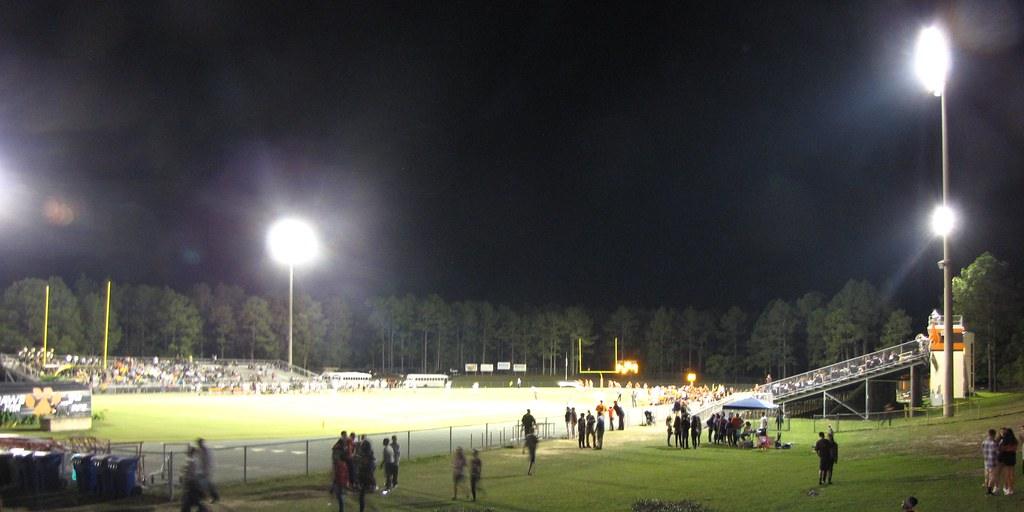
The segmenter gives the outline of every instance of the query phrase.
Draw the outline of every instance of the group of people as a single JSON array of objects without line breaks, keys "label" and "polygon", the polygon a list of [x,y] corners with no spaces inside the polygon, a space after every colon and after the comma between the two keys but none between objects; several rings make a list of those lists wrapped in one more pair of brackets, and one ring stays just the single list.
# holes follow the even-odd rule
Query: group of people
[{"label": "group of people", "polygon": [[[378,487],[376,481],[375,472],[378,466],[372,444],[366,435],[359,436],[354,432],[350,434],[343,430],[339,439],[333,446],[331,451],[332,467],[332,482],[331,491],[338,503],[340,512],[344,512],[344,495],[346,491],[359,493],[359,511],[365,510],[365,495],[376,491]],[[399,469],[401,457],[401,449],[396,435],[383,439],[383,459],[379,466],[385,472],[385,485],[381,494],[386,494],[398,486]]]},{"label": "group of people", "polygon": [[208,497],[212,504],[220,500],[219,494],[212,480],[213,476],[213,459],[212,454],[204,439],[199,438],[195,446],[188,446],[187,457],[183,472],[183,479],[185,490],[182,500],[182,512],[190,512],[195,507],[202,511],[208,510],[204,502]]},{"label": "group of people", "polygon": [[[1016,458],[1019,445],[1017,438],[1010,427],[1001,427],[998,432],[994,429],[988,429],[988,436],[982,443],[983,458],[984,457],[986,496],[995,496],[1000,489],[1000,482],[1003,486],[1002,490],[1005,495],[1014,495]],[[1024,425],[1021,425],[1021,433],[1024,437]]]},{"label": "group of people", "polygon": [[675,447],[681,449],[688,449],[692,446],[695,449],[699,447],[701,439],[702,425],[701,418],[697,415],[690,415],[685,408],[681,408],[677,409],[673,406],[673,414],[666,417],[666,423],[667,435],[666,442],[669,447],[673,447],[673,441]]},{"label": "group of people", "polygon": [[[457,500],[460,487],[464,485],[466,469],[468,467],[470,471],[470,485],[471,499],[476,501],[482,475],[482,461],[479,455],[479,450],[473,448],[471,458],[467,461],[463,448],[460,446],[455,449],[452,462],[453,476],[453,492],[452,501]],[[531,450],[531,465],[530,474],[532,474],[533,457],[536,451],[536,443]],[[536,439],[535,434],[532,438]]]},{"label": "group of people", "polygon": [[[589,409],[585,414],[577,413],[575,407],[567,406],[565,412],[566,438],[571,439],[577,439],[579,448],[592,448],[598,450],[602,449],[604,436],[606,430],[614,431],[617,419],[619,430],[624,430],[625,411],[616,399],[611,406],[605,405],[601,399],[592,413]],[[607,414],[607,424],[604,418]]]}]

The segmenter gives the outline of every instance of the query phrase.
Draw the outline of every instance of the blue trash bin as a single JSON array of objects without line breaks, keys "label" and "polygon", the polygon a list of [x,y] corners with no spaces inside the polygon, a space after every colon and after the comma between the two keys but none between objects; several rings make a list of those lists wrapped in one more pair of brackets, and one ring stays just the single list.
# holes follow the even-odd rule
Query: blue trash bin
[{"label": "blue trash bin", "polygon": [[115,456],[111,456],[107,460],[104,470],[103,479],[104,477],[103,495],[109,497],[116,498],[118,489],[117,486],[117,465],[121,458]]},{"label": "blue trash bin", "polygon": [[101,496],[110,496],[113,490],[112,473],[109,469],[109,462],[117,457],[109,456],[98,456],[93,458],[93,465],[94,473],[93,477],[96,481],[95,493]]},{"label": "blue trash bin", "polygon": [[50,492],[62,490],[64,484],[62,477],[63,452],[36,452],[33,457],[38,477],[38,488],[40,492]]},{"label": "blue trash bin", "polygon": [[137,484],[138,458],[130,457],[126,457],[117,461],[115,467],[115,477],[114,481],[115,489],[115,497],[120,498],[126,498],[131,496]]},{"label": "blue trash bin", "polygon": [[73,456],[72,464],[77,485],[78,493],[91,493],[95,492],[95,482],[92,459],[94,458],[94,454],[77,454]]},{"label": "blue trash bin", "polygon": [[34,491],[37,486],[37,475],[35,471],[35,466],[33,462],[33,454],[30,452],[21,452],[14,455],[14,469],[19,489],[26,491]]}]

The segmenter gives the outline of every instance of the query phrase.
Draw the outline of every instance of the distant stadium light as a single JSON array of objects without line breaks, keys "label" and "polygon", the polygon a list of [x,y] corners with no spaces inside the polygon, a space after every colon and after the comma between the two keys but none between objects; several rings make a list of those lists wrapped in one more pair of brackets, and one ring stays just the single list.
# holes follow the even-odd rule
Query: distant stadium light
[{"label": "distant stadium light", "polygon": [[284,219],[275,223],[269,230],[267,241],[269,251],[274,259],[289,266],[289,321],[288,344],[288,362],[290,371],[293,364],[293,324],[294,302],[293,298],[294,268],[295,264],[305,263],[313,259],[318,251],[318,243],[313,228],[306,223],[295,219]]}]

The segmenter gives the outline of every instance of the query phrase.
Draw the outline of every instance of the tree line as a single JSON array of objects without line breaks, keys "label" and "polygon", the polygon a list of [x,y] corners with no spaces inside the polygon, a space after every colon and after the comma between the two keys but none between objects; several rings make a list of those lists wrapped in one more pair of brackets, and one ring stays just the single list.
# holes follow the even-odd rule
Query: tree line
[{"label": "tree line", "polygon": [[[466,363],[525,362],[532,373],[577,375],[578,348],[583,347],[582,369],[605,370],[614,368],[613,347],[617,340],[620,359],[638,360],[645,379],[674,377],[690,371],[730,382],[759,381],[767,375],[783,377],[908,341],[925,328],[925,317],[912,317],[888,302],[872,283],[852,279],[832,297],[812,291],[794,300],[774,299],[760,311],[660,307],[652,309],[621,307],[611,311],[564,305],[495,305],[485,301],[447,302],[437,294],[380,297],[354,303],[340,296],[318,300],[299,293],[294,302],[293,355],[295,364],[315,371],[325,368],[372,369],[388,374],[461,370]],[[254,295],[235,285],[202,283],[183,293],[168,287],[112,283],[107,347],[110,355],[153,356],[189,356],[252,359],[287,359],[288,297]],[[81,277],[70,287],[60,277],[22,279],[5,288],[0,306],[0,351],[11,353],[25,346],[41,346],[45,313],[48,345],[58,353],[102,355],[106,316],[106,283]],[[978,340],[977,367],[980,374],[1024,383],[1024,327],[1020,284],[1013,279],[1006,264],[985,253],[954,279],[954,314],[963,314]],[[49,285],[48,313],[44,293]]]}]

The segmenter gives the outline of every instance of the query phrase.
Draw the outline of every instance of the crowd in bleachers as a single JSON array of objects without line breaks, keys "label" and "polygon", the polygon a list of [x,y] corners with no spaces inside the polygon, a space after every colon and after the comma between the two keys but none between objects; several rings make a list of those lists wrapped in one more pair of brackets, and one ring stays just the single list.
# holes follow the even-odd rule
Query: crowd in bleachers
[{"label": "crowd in bleachers", "polygon": [[101,358],[96,356],[60,355],[34,348],[24,348],[16,355],[17,365],[38,377],[44,374],[57,375],[86,385],[98,392],[190,391],[258,394],[320,391],[328,388],[322,380],[291,371],[285,363],[278,361],[245,361],[233,360],[219,361],[215,358],[199,360],[188,357],[167,358],[153,357],[110,357],[105,367]]},{"label": "crowd in bleachers", "polygon": [[773,395],[786,395],[820,387],[830,384],[854,379],[900,365],[906,361],[919,358],[923,354],[927,354],[929,339],[923,335],[914,340],[891,348],[885,349],[815,370],[783,379],[760,386],[760,390],[770,390]]}]

